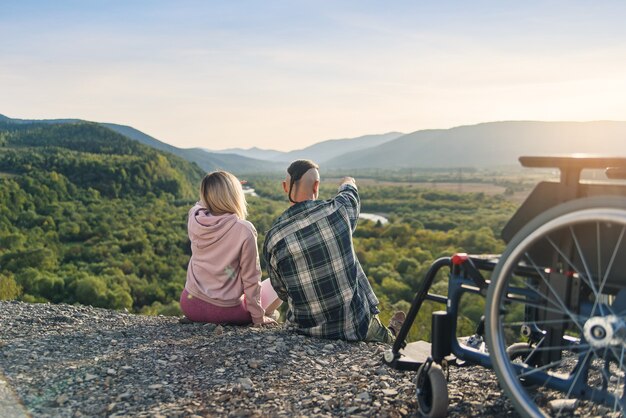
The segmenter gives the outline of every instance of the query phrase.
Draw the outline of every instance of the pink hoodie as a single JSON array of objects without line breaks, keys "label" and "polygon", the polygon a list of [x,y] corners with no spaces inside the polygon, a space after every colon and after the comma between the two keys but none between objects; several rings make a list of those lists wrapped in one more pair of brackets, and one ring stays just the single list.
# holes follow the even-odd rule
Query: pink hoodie
[{"label": "pink hoodie", "polygon": [[252,223],[239,219],[235,214],[213,215],[197,203],[189,212],[188,223],[188,234],[191,241],[192,254],[188,267],[185,289],[193,296],[217,306],[228,307],[240,305],[242,296],[245,295],[246,305],[254,323],[261,323],[265,313],[260,303],[260,283],[261,273],[257,245],[257,233]]}]

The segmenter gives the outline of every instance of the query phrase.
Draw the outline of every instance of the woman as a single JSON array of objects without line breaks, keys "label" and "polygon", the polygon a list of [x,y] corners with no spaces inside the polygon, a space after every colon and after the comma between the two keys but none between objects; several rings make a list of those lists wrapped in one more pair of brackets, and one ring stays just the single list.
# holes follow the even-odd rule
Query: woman
[{"label": "woman", "polygon": [[252,323],[256,326],[277,324],[270,316],[281,303],[268,279],[260,283],[261,273],[257,245],[257,233],[253,225],[245,220],[247,213],[247,205],[240,181],[232,174],[222,171],[216,171],[206,175],[202,182],[200,190],[200,201],[189,210],[188,225],[188,234],[191,241],[192,256],[188,265],[186,284],[180,299],[180,306],[187,319],[194,322],[242,325]]}]

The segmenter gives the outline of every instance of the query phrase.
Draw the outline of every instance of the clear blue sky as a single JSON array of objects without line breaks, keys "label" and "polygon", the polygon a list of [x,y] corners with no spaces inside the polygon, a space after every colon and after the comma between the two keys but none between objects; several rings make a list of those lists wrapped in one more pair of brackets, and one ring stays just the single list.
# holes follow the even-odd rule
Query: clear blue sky
[{"label": "clear blue sky", "polygon": [[528,1],[524,2],[482,1],[249,1],[227,0],[205,1],[4,1],[0,8],[0,113],[17,118],[77,118],[130,125],[176,146],[218,149],[255,146],[285,150],[300,148],[321,140],[392,131],[406,132],[499,120],[626,120],[626,1]]}]

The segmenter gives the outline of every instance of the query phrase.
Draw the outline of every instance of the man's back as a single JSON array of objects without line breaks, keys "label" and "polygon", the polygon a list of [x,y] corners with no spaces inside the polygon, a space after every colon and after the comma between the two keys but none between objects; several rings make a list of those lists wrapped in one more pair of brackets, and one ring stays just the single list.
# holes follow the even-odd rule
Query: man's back
[{"label": "man's back", "polygon": [[335,339],[362,340],[366,337],[371,315],[377,313],[377,300],[354,252],[352,241],[352,235],[358,219],[360,207],[358,192],[355,185],[348,183],[341,186],[336,197],[326,201],[307,200],[293,205],[278,218],[266,236],[263,251],[272,285],[282,299],[289,302],[288,323],[304,334]]}]

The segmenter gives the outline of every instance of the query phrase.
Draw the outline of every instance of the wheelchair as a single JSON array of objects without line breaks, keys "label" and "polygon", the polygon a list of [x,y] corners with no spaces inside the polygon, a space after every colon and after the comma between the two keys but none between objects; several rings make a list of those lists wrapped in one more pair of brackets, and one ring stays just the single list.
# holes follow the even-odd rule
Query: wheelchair
[{"label": "wheelchair", "polygon": [[[557,168],[560,172],[560,181],[540,181],[503,229],[502,237],[508,246],[501,255],[476,255],[458,254],[436,260],[429,269],[415,296],[405,322],[392,348],[384,353],[382,361],[394,369],[416,371],[416,392],[419,415],[436,418],[446,416],[448,407],[446,368],[453,366],[477,365],[494,370],[501,387],[521,416],[531,417],[597,415],[623,416],[626,406],[626,184],[626,158],[604,158],[593,156],[571,156],[567,157],[520,157],[520,163],[526,167]],[[473,335],[465,337],[458,336],[460,298],[469,294],[485,298],[485,311]],[[431,341],[406,342],[407,336],[425,300],[441,303],[446,308],[432,313]],[[445,296],[429,293],[431,286],[440,272],[447,273],[449,293]],[[583,169],[604,169],[605,177],[600,181],[583,181],[580,176]]]}]

